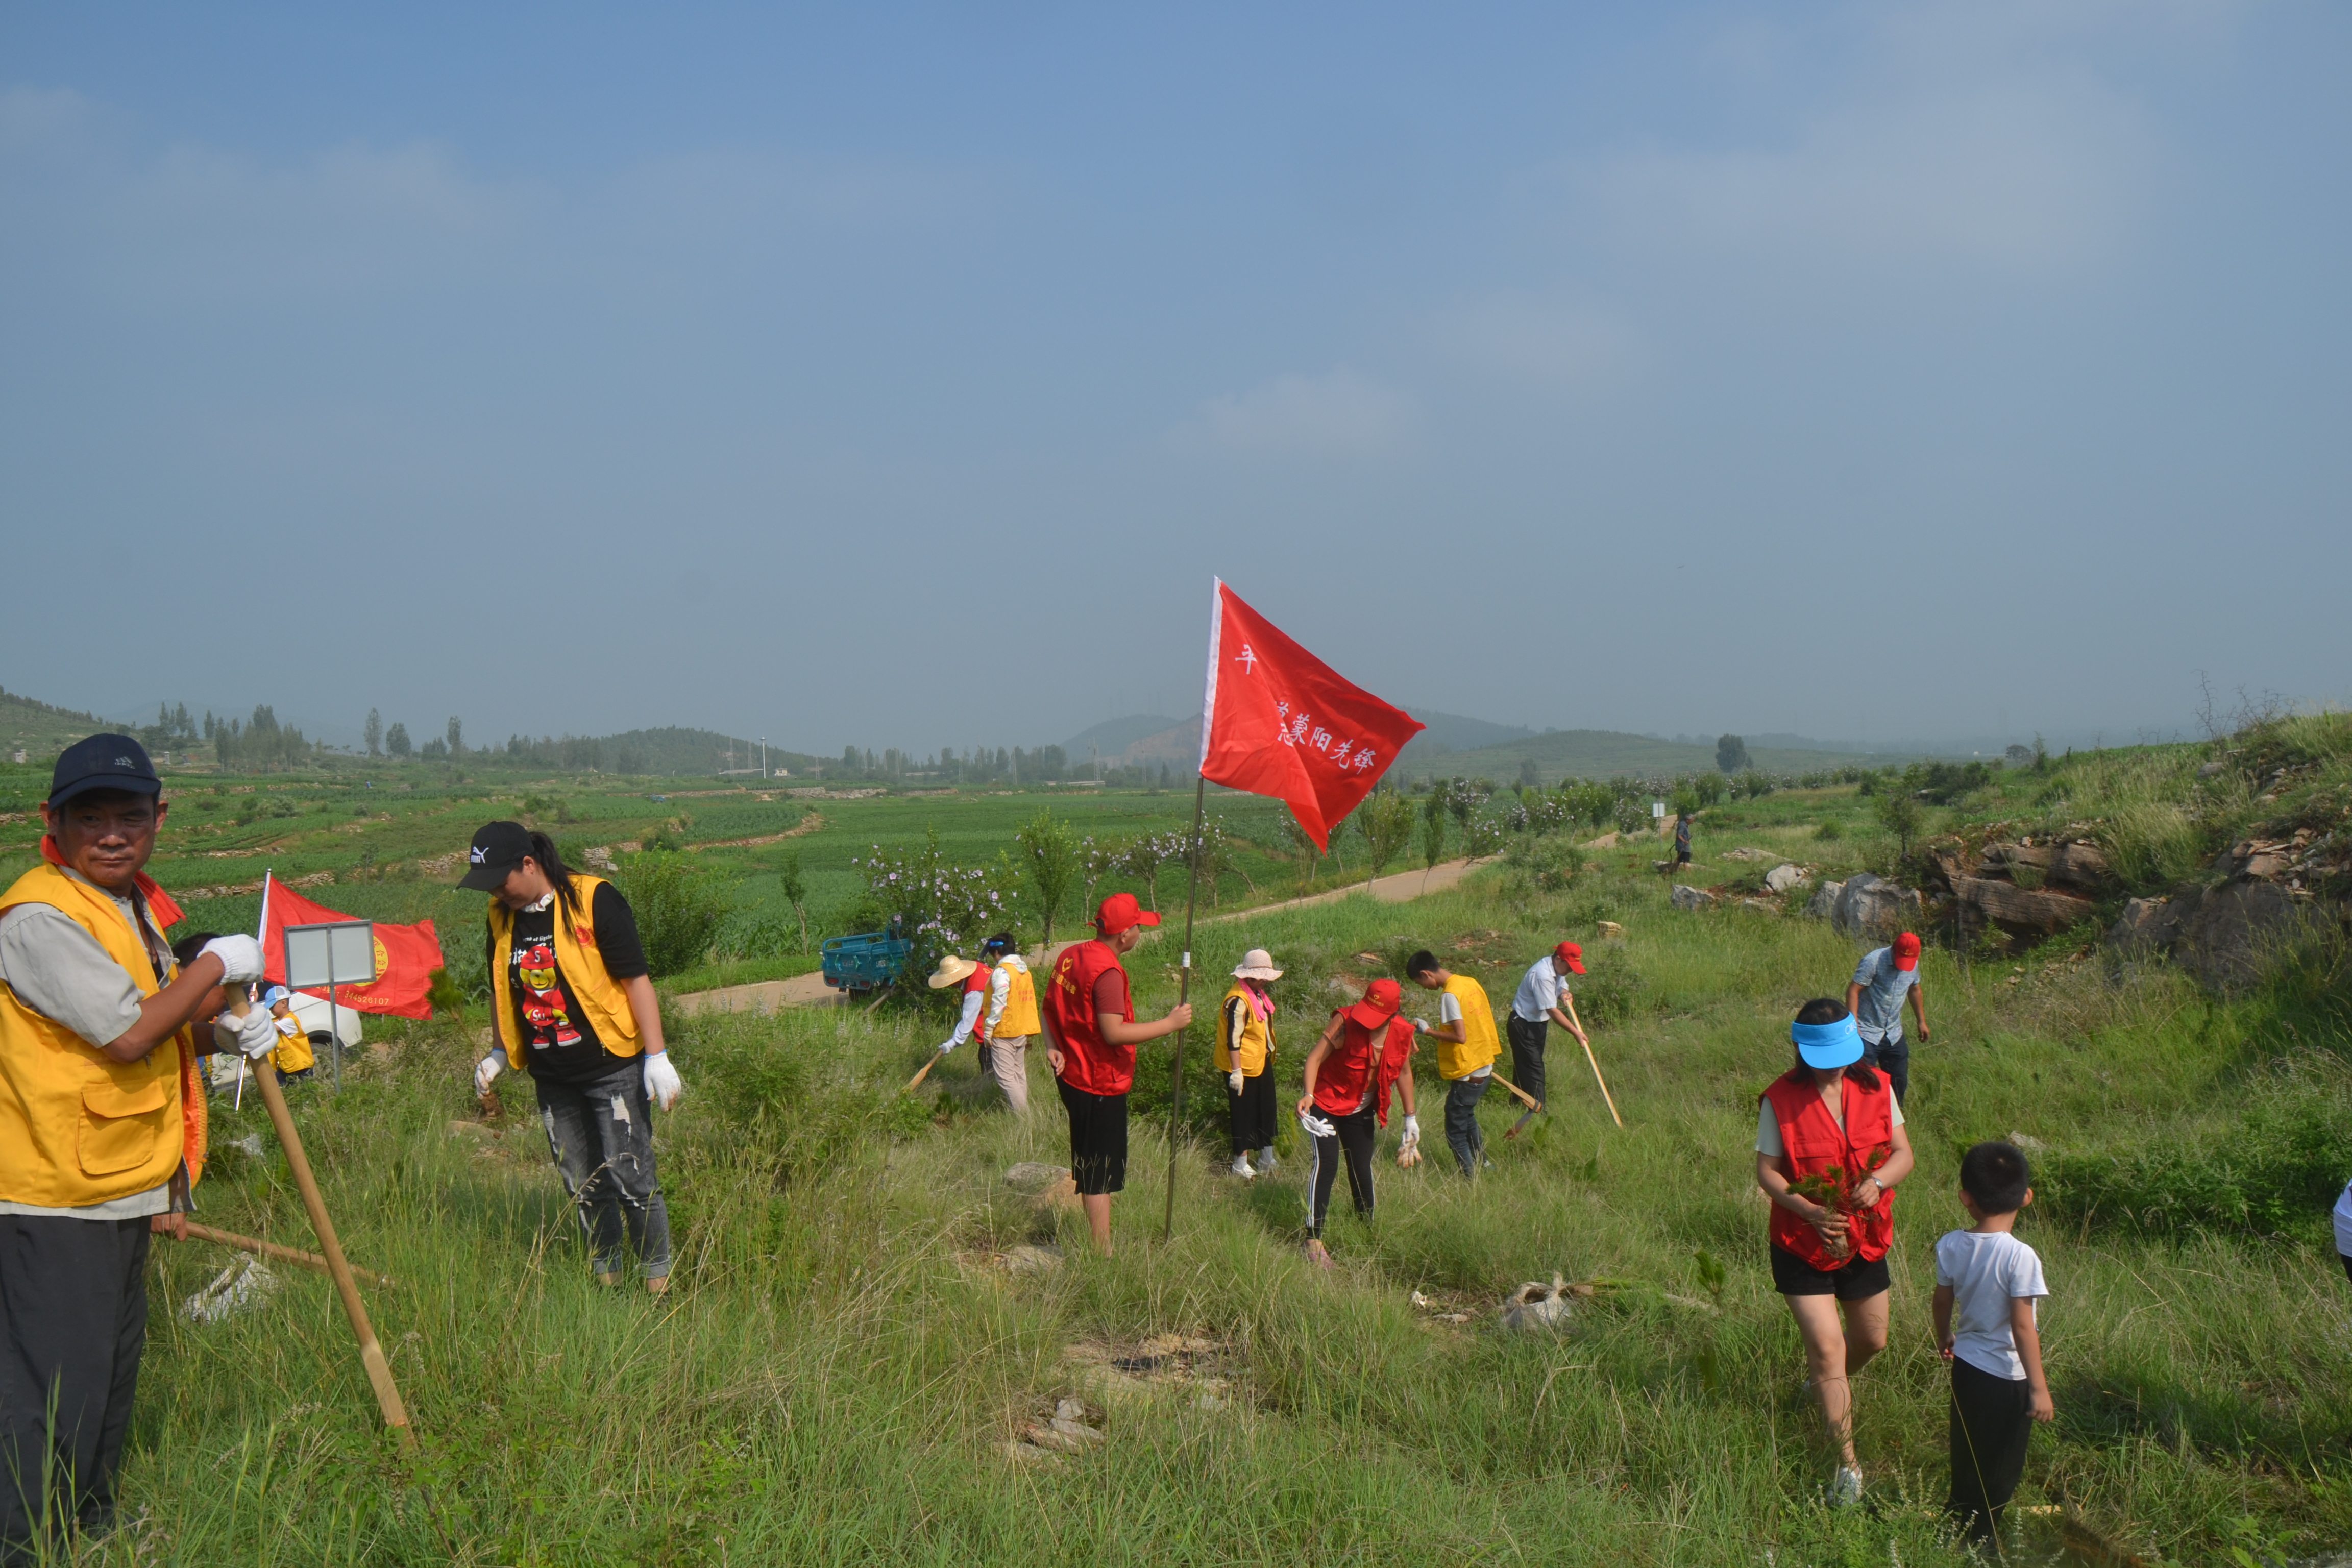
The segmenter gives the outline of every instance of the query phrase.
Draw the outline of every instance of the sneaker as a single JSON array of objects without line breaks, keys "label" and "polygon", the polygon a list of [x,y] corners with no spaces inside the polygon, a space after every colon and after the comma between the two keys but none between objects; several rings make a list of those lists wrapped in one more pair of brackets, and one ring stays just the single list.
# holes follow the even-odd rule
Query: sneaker
[{"label": "sneaker", "polygon": [[1279,1163],[1275,1150],[1271,1145],[1257,1152],[1256,1168],[1260,1174],[1272,1174],[1278,1167]]},{"label": "sneaker", "polygon": [[1244,1180],[1254,1179],[1258,1173],[1253,1168],[1248,1155],[1245,1153],[1235,1156],[1230,1168],[1231,1173]]},{"label": "sneaker", "polygon": [[1840,1466],[1829,1488],[1828,1500],[1831,1507],[1841,1508],[1853,1506],[1861,1501],[1864,1492],[1864,1478],[1861,1471],[1853,1467]]}]

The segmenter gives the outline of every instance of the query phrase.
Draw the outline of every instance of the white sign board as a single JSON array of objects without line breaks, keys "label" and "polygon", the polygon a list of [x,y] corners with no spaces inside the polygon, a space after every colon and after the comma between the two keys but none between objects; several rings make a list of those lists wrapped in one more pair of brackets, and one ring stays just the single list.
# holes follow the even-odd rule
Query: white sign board
[{"label": "white sign board", "polygon": [[306,990],[339,985],[371,984],[377,978],[373,921],[352,921],[289,926],[285,929],[287,983],[289,988]]},{"label": "white sign board", "polygon": [[1666,814],[1665,803],[1662,801],[1653,801],[1653,819],[1663,819]]}]

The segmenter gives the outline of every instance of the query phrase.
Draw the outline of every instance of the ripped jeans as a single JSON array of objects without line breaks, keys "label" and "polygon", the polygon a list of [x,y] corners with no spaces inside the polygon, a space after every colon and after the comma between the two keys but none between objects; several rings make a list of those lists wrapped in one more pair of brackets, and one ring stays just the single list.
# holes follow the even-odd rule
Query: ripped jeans
[{"label": "ripped jeans", "polygon": [[658,1184],[652,1140],[652,1108],[644,1089],[642,1058],[629,1057],[598,1078],[577,1081],[535,1079],[542,1123],[567,1193],[574,1200],[596,1273],[611,1275],[622,1271],[625,1241],[636,1251],[646,1279],[665,1278],[671,1270],[671,1245],[666,1205]]}]

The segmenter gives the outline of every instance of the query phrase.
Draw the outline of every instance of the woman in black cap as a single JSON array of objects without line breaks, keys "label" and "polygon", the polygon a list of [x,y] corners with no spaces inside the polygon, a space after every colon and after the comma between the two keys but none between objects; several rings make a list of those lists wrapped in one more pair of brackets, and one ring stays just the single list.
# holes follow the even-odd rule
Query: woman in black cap
[{"label": "woman in black cap", "polygon": [[488,892],[488,953],[493,993],[494,1050],[476,1068],[477,1092],[487,1095],[499,1072],[510,1065],[533,1078],[554,1161],[579,1211],[600,1284],[620,1283],[625,1238],[636,1251],[650,1291],[666,1292],[671,1264],[670,1236],[652,1146],[652,1109],[670,1109],[683,1089],[667,1051],[658,1006],[633,912],[619,890],[602,879],[570,873],[551,838],[511,822],[492,822],[473,836],[463,887]]}]

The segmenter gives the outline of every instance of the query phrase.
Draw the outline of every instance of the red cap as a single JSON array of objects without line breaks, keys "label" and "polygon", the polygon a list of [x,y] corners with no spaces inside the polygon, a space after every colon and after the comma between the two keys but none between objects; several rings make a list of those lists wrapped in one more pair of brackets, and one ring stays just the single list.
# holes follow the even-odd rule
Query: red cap
[{"label": "red cap", "polygon": [[1896,936],[1892,944],[1892,951],[1898,971],[1912,971],[1917,968],[1921,949],[1921,942],[1916,934],[1906,931]]},{"label": "red cap", "polygon": [[1115,935],[1135,926],[1156,927],[1161,922],[1159,912],[1143,910],[1133,894],[1122,892],[1107,897],[1099,906],[1097,925],[1104,936]]},{"label": "red cap", "polygon": [[1346,1013],[1354,1022],[1368,1029],[1380,1027],[1394,1016],[1401,1005],[1402,995],[1400,984],[1394,979],[1381,978],[1370,983],[1361,1002],[1348,1008]]},{"label": "red cap", "polygon": [[1580,974],[1587,973],[1581,960],[1581,947],[1573,942],[1563,941],[1555,948],[1553,956],[1565,963],[1571,972]]}]

